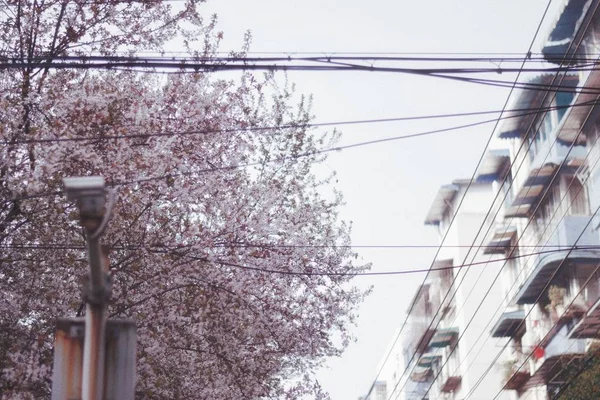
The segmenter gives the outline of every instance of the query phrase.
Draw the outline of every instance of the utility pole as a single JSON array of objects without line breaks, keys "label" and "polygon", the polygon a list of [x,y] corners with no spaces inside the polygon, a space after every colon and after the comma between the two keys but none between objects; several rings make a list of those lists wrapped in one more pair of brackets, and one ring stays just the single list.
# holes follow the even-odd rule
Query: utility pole
[{"label": "utility pole", "polygon": [[52,400],[80,399],[85,400],[133,400],[135,384],[135,324],[131,321],[106,320],[106,308],[110,298],[111,286],[106,258],[101,249],[100,238],[109,221],[115,197],[113,192],[109,199],[109,203],[105,205],[104,182],[103,177],[76,177],[63,179],[67,200],[76,201],[80,214],[80,221],[85,231],[89,263],[89,272],[85,280],[83,295],[86,306],[85,323],[79,318],[61,319],[57,322],[52,391]]}]

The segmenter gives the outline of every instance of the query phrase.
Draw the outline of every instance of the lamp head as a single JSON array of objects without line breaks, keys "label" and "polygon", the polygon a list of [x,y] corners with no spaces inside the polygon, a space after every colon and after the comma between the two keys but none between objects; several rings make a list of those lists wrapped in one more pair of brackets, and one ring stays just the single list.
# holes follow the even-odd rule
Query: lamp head
[{"label": "lamp head", "polygon": [[64,189],[68,200],[77,201],[80,211],[81,220],[90,219],[102,218],[104,213],[105,203],[104,184],[105,186],[104,178],[100,176],[92,176],[90,177],[71,177],[63,178]]}]

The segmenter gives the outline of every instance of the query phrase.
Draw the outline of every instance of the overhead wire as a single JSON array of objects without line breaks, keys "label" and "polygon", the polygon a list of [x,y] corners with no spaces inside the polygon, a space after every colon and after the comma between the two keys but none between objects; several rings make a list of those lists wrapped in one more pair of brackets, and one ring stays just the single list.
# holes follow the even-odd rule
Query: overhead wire
[{"label": "overhead wire", "polygon": [[[414,269],[395,271],[380,271],[376,272],[372,271],[362,272],[336,272],[292,271],[260,267],[248,264],[243,264],[212,257],[194,255],[189,253],[189,249],[183,248],[177,248],[165,249],[161,247],[149,248],[141,247],[137,249],[144,249],[150,252],[177,255],[193,258],[199,261],[204,261],[237,268],[245,270],[271,274],[280,275],[307,276],[329,276],[333,277],[340,276],[387,276],[423,273],[431,271],[457,269],[466,266],[485,265],[489,261],[481,262],[476,262],[465,265],[418,269]],[[56,248],[32,246],[28,248],[22,247],[14,247],[11,249],[26,250],[72,250],[85,251],[85,246],[61,247]],[[562,249],[543,250],[531,253],[517,255],[510,259],[515,259],[528,256],[563,252],[571,250],[571,248],[560,248]],[[600,246],[577,246],[577,250],[589,250],[600,249]],[[110,250],[132,250],[131,246],[122,248],[115,247]],[[505,259],[498,259],[493,262],[500,262],[505,261]]]},{"label": "overhead wire", "polygon": [[[427,329],[430,329],[441,310],[448,296],[452,290],[460,271],[460,268],[459,271],[454,277],[444,297],[440,302],[440,304]],[[485,146],[481,156],[475,168],[471,182],[473,181],[481,163],[485,155],[491,141],[500,123],[499,119],[495,125],[489,138]],[[400,382],[409,369],[418,351],[419,343],[416,347],[414,352],[397,382],[388,398],[390,400],[396,391]],[[547,13],[552,0],[549,1],[543,13],[540,21],[537,27],[528,50],[529,53],[532,48]],[[503,107],[503,111],[507,108],[512,94],[516,88],[521,73],[519,72],[516,77],[511,88]],[[470,183],[464,192],[461,202],[455,212],[442,240],[442,244],[449,232],[451,226],[458,213],[460,206],[466,195],[470,186]],[[397,399],[410,378],[408,375],[396,397]],[[407,314],[405,325],[411,312],[412,307]],[[413,301],[413,305],[415,303],[418,295],[418,292]],[[521,68],[522,68],[526,65],[523,61]],[[441,320],[440,318],[435,326],[437,326]],[[421,337],[420,342],[423,342],[423,337]],[[490,205],[490,210],[493,205]],[[413,369],[416,365],[416,362]],[[395,346],[396,341],[394,343]]]},{"label": "overhead wire", "polygon": [[[411,58],[407,56],[424,58],[425,60],[434,59],[441,61],[451,61],[457,58],[472,59],[482,61],[495,60],[510,60],[515,62],[519,60],[538,61],[547,60],[546,55],[542,52],[533,52],[529,53],[517,52],[412,52],[384,51],[341,51],[337,50],[303,51],[290,50],[286,51],[256,51],[248,50],[240,53],[244,55],[278,55],[284,57],[299,56],[329,57],[338,56],[401,56]],[[142,56],[142,55],[163,57],[167,54],[177,54],[184,55],[188,57],[194,57],[194,54],[186,50],[168,50],[154,51],[143,50],[135,52],[135,55]],[[600,53],[590,53],[585,54],[591,58],[575,55],[573,60],[580,61],[588,61],[593,60],[598,57]],[[127,50],[118,50],[112,53],[116,55],[131,56],[131,52]],[[214,54],[231,56],[232,51],[215,51]],[[96,53],[91,53],[90,56],[101,56],[104,54]]]},{"label": "overhead wire", "polygon": [[[288,129],[306,129],[318,127],[352,125],[409,121],[473,116],[502,113],[502,110],[485,111],[415,116],[343,121],[307,123],[296,123],[268,126],[255,126],[234,128],[174,131],[146,133],[137,133],[117,135],[103,135],[92,137],[61,137],[30,139],[0,140],[0,144],[11,145],[40,144],[68,142],[81,142],[92,145],[102,141],[119,140],[128,140],[158,137],[188,136],[243,132],[261,132]],[[580,107],[598,104],[598,100],[567,105],[545,107],[512,109],[504,112],[512,114],[496,118],[478,121],[472,123],[432,130],[411,134],[382,138],[377,140],[389,141],[413,138],[451,131],[494,122],[499,119],[504,120],[518,118],[531,115],[535,115],[549,111],[567,109],[575,107]],[[356,143],[355,146],[374,141]]]},{"label": "overhead wire", "polygon": [[[136,246],[112,246],[111,249],[118,250],[137,250],[145,248],[154,247],[166,248],[174,250],[178,250],[192,247],[197,249],[242,248],[276,249],[317,248],[346,249],[428,249],[436,248],[440,245],[344,245],[299,245],[269,244],[249,243],[245,244],[229,243],[223,243],[209,246],[198,246],[194,244],[187,245],[159,246],[138,245]],[[80,250],[84,250],[88,247],[82,244],[81,245],[65,243],[44,243],[42,244],[20,244],[0,245],[0,249],[31,249],[54,250],[67,249]],[[540,248],[550,248],[558,250],[563,250],[572,247],[568,245],[553,245],[526,246],[483,245],[479,247],[504,249],[514,247],[525,248],[529,247]],[[469,245],[444,245],[443,248],[469,248]],[[586,248],[595,246],[585,245]],[[596,246],[600,248],[600,244]]]},{"label": "overhead wire", "polygon": [[[539,132],[539,124],[535,120],[531,122],[526,134],[522,140],[518,151],[514,158],[517,159],[520,152],[525,142],[528,141],[529,143],[526,153],[529,152],[534,141]],[[471,323],[474,319],[476,314],[489,294],[502,273],[506,263],[500,267],[500,269],[496,275],[486,293],[474,312],[473,316],[471,318],[464,329],[462,331],[457,343],[459,342],[466,332]],[[495,317],[495,313],[502,307],[502,303],[500,303],[496,311],[488,322],[485,328],[481,332],[475,341],[475,342],[469,349],[465,358],[476,348],[474,347],[481,339],[483,334]],[[482,244],[485,239],[494,225],[493,221],[496,221],[497,217],[499,213],[502,208],[500,204],[492,220],[492,223],[490,223],[486,232],[482,238]],[[483,268],[480,273],[468,294],[466,299],[463,299],[463,306],[474,290],[477,284],[481,278],[484,272]],[[540,165],[544,165],[553,148],[557,143],[557,136],[553,142]],[[525,232],[530,225],[533,220],[535,214],[535,210],[534,212],[528,221],[524,229]],[[513,175],[517,176],[519,172],[525,161],[525,157],[523,157],[519,166],[517,170]],[[508,197],[508,191],[512,188],[512,180],[507,191],[506,189],[503,201],[501,203]],[[446,360],[440,368],[436,377],[434,381],[447,363],[448,359],[447,358]],[[503,235],[507,235],[510,224],[505,224],[505,229]],[[477,356],[481,353],[481,348],[476,356],[472,361],[467,368],[467,371],[474,362]],[[463,360],[461,360],[455,369],[454,373],[456,373],[462,364]],[[533,138],[529,138],[529,132],[534,129]],[[507,174],[502,182],[502,186],[505,184],[508,174]],[[528,188],[524,196],[527,197],[529,192],[530,188]],[[477,250],[471,259],[474,260],[477,254]],[[512,255],[515,250],[518,246],[512,250],[510,254]],[[546,94],[542,103],[546,101],[547,94]],[[538,170],[535,177],[532,179],[536,179],[539,172]],[[488,337],[487,335],[484,344],[487,342]],[[544,195],[539,203],[543,202]],[[458,317],[458,311],[457,311],[455,319]],[[451,352],[451,355],[455,350],[454,348]],[[514,216],[510,219],[513,220]],[[432,384],[429,389],[431,389],[433,382]],[[563,76],[562,80],[566,76]],[[554,101],[554,97],[553,99],[550,101]],[[489,215],[485,217],[487,218]]]},{"label": "overhead wire", "polygon": [[[323,72],[330,71],[351,71],[374,72],[397,73],[436,78],[455,81],[507,88],[527,88],[539,90],[551,90],[553,89],[542,84],[522,84],[504,80],[475,78],[466,77],[460,75],[477,73],[494,74],[517,72],[517,69],[498,68],[464,69],[434,68],[430,69],[365,66],[360,64],[338,63],[334,65],[263,65],[249,64],[242,59],[239,64],[215,63],[215,64],[183,62],[154,62],[150,61],[128,62],[98,62],[94,63],[80,62],[65,62],[61,63],[49,62],[0,62],[0,70],[5,69],[39,68],[50,69],[96,69],[113,70],[118,69],[134,71],[142,73],[155,73],[162,74],[161,70],[174,70],[178,73],[191,73],[229,71],[319,71]],[[562,70],[571,72],[596,70],[596,67],[580,68],[569,66]],[[538,69],[528,69],[523,72],[557,72],[557,69]],[[588,88],[590,92],[597,93],[596,90]]]},{"label": "overhead wire", "polygon": [[[507,298],[512,291],[515,285],[517,285],[520,280],[520,275],[527,271],[524,265],[520,270],[518,275],[515,278],[511,286],[507,291],[502,301],[492,315],[492,317],[488,322],[482,332],[475,341],[476,343],[481,339],[483,334],[489,327],[493,321],[497,319],[497,314],[500,309],[507,299]],[[481,378],[485,377],[495,362],[506,349],[511,340],[508,340],[494,359],[494,361],[484,373]],[[550,225],[555,215],[563,201],[569,193],[568,191],[572,183],[572,181],[561,199],[561,202],[556,207],[554,214],[546,226],[546,230]],[[487,335],[479,351],[475,356],[465,371],[465,375],[470,368],[472,366],[479,355],[485,344],[491,336]],[[551,237],[554,232],[568,213],[568,208],[559,221],[555,225],[553,232],[547,237]],[[510,305],[505,305],[502,313],[506,312]],[[540,236],[542,239],[545,235],[545,229]],[[541,247],[545,245],[538,245],[534,247]],[[476,386],[481,382],[477,381]],[[513,251],[509,254],[512,255]],[[519,329],[520,325],[516,328]],[[457,369],[460,367],[460,363]],[[527,259],[529,259],[528,255]]]},{"label": "overhead wire", "polygon": [[[489,327],[493,321],[497,319],[497,313],[502,308],[502,304],[506,302],[510,293],[512,293],[513,289],[518,283],[521,276],[527,270],[523,267],[514,279],[512,285],[508,289],[501,302],[486,325],[486,326],[475,342],[476,343],[481,339],[483,334]],[[544,230],[540,236],[542,238],[544,237],[546,229],[548,228],[560,206],[568,193],[573,182],[572,180],[567,189],[560,202],[556,207],[554,214],[550,219]],[[465,375],[470,368],[474,363],[479,354],[491,336],[487,335],[479,351],[475,356],[465,371]],[[551,237],[556,230],[560,223],[565,217],[567,215],[568,209],[567,209],[559,221],[555,225],[553,232],[547,237]],[[546,246],[548,242],[547,240],[545,244],[538,244],[532,247],[537,248]],[[501,353],[504,351],[510,342],[509,340],[502,348]],[[509,305],[506,305],[503,311],[503,313],[507,311]],[[519,245],[515,247],[523,248],[524,246]],[[459,368],[463,361],[461,361],[456,370]],[[594,146],[597,142],[597,139],[594,143]],[[594,165],[598,163],[597,159]],[[512,250],[509,255],[513,254]],[[473,348],[471,348],[468,355]]]},{"label": "overhead wire", "polygon": [[[420,273],[425,273],[429,271],[446,270],[460,268],[466,266],[484,265],[484,262],[476,262],[465,265],[442,267],[438,267],[431,269],[415,269],[400,271],[360,272],[353,272],[349,273],[343,272],[323,272],[301,271],[289,271],[272,269],[259,267],[247,264],[236,263],[217,258],[209,257],[199,257],[188,254],[184,254],[185,257],[195,258],[200,261],[204,261],[251,271],[280,275],[305,276],[328,276],[332,277],[347,276],[353,277],[358,276],[383,276],[402,275]],[[555,249],[515,256],[514,258],[526,257],[527,256],[569,251],[572,249]],[[577,250],[586,250],[587,246],[578,246]],[[499,262],[506,260],[496,260]],[[596,250],[596,247],[591,248]]]},{"label": "overhead wire", "polygon": [[[371,145],[411,138],[462,129],[489,123],[494,123],[498,119],[492,119],[451,127],[426,131],[413,134],[385,138],[339,146],[330,147],[298,154],[292,156],[282,157],[275,160],[266,161],[270,164],[286,161],[322,154]],[[214,173],[220,171],[228,171],[237,169],[263,165],[263,162],[253,162],[216,167],[215,166],[190,172],[177,172],[157,176],[118,181],[114,181],[109,184],[111,187],[157,181],[169,178],[198,175],[209,173]],[[60,191],[43,192],[35,194],[22,195],[1,201],[0,203],[6,203],[55,196],[60,195],[64,192]]]},{"label": "overhead wire", "polygon": [[[544,73],[593,71],[598,69],[596,60],[585,58],[576,58],[577,64],[564,66],[534,67],[525,67],[525,64],[536,61],[548,63],[547,59],[541,57],[537,59],[527,58],[474,58],[456,57],[450,58],[428,57],[366,56],[324,56],[300,57],[294,56],[272,57],[230,56],[226,57],[210,56],[196,56],[170,57],[162,55],[157,57],[91,55],[81,56],[54,56],[50,58],[46,55],[23,58],[23,57],[0,56],[0,69],[44,68],[65,69],[109,69],[117,67],[151,69],[202,70],[233,70],[244,69],[248,70],[277,69],[330,71],[351,70],[394,72],[427,75],[450,74],[494,74],[527,72]],[[503,67],[498,65],[491,67],[441,67],[435,68],[374,66],[375,62],[385,63],[396,62],[422,63],[426,62],[499,63],[509,63],[516,62],[522,64],[522,68]],[[297,62],[312,63],[317,64],[292,64]],[[275,64],[273,63],[291,63],[289,64]],[[360,62],[367,64],[356,64]]]},{"label": "overhead wire", "polygon": [[[541,297],[545,292],[554,278],[558,273],[572,251],[569,251],[569,254],[564,257],[559,266],[555,268],[552,275],[544,287],[540,292],[532,306],[527,313],[523,321],[519,325],[516,329],[519,329],[523,322],[531,313],[535,307]],[[588,228],[593,220],[600,210],[600,205],[589,218],[587,223],[584,227],[581,233],[578,237],[574,243],[576,245],[577,243],[585,233]],[[569,193],[569,189],[573,182],[573,179],[570,183],[569,188],[567,188],[559,204],[556,208],[553,215],[554,216],[558,210],[560,206],[566,197]],[[517,369],[518,372],[524,365],[527,361],[534,354],[533,353],[529,354],[525,360]],[[574,197],[576,198],[583,189],[585,184],[584,181],[577,193]],[[600,267],[599,263],[595,271],[589,278],[588,281],[597,273]],[[570,205],[565,211],[565,213],[561,219],[562,220],[567,214],[574,200],[573,200]],[[550,330],[540,342],[543,342],[544,340],[552,330],[551,328]],[[600,157],[596,162],[596,165],[600,161]],[[499,354],[501,354],[505,348],[508,342],[503,349]],[[577,296],[573,297],[573,302],[574,302]],[[558,225],[557,224],[553,232],[557,229]],[[499,393],[494,397],[494,399],[498,397]],[[589,179],[589,175],[586,179],[586,181]],[[588,152],[589,157],[590,152]]]},{"label": "overhead wire", "polygon": [[[306,123],[292,123],[269,126],[256,126],[232,128],[196,130],[125,134],[121,135],[104,135],[92,137],[62,137],[14,140],[0,140],[0,144],[18,145],[23,144],[39,144],[69,142],[89,142],[83,144],[95,144],[101,141],[116,140],[128,140],[158,137],[186,136],[243,132],[261,132],[275,130],[322,127],[382,123],[436,119],[474,116],[503,113],[502,109],[501,110],[482,111],[414,116],[372,119]],[[554,110],[559,110],[586,106],[599,103],[597,101],[566,105],[531,108],[523,108],[508,110],[512,115],[498,117],[502,120],[512,119],[541,113]],[[447,130],[435,130],[393,137],[389,139],[410,138],[445,132]],[[492,122],[499,118],[474,122],[480,124]],[[464,125],[446,128],[450,130],[463,129]]]},{"label": "overhead wire", "polygon": [[[495,280],[494,278],[494,282],[496,281],[499,276],[501,272],[500,270],[497,276]],[[476,341],[477,343],[481,337],[481,333]],[[491,291],[491,287],[493,286],[494,283],[491,283],[493,284],[491,285],[489,290],[488,289],[488,293],[489,295],[489,291],[490,289]],[[556,142],[556,138],[552,145],[553,147]],[[471,350],[470,348],[469,352],[473,350],[473,347],[471,347]],[[473,362],[469,365],[472,365],[474,361],[473,359]],[[460,366],[460,363],[459,366],[458,365],[457,370]],[[531,223],[531,219],[528,223],[528,226],[530,221]],[[508,224],[507,227],[506,229],[508,229]],[[471,320],[475,317],[473,315],[473,318]],[[486,340],[487,342],[487,338],[486,336]],[[502,269],[504,267],[503,265]],[[473,290],[472,288],[471,292]],[[535,215],[535,210],[534,213]],[[482,272],[483,274],[483,269]],[[481,273],[480,276],[481,278]],[[478,354],[480,353],[479,351]],[[462,365],[462,360],[461,363]],[[446,364],[445,362],[444,365]],[[441,368],[440,371],[441,373]],[[531,127],[530,128],[531,130]],[[571,147],[572,149],[572,146]],[[570,151],[569,152],[570,154]],[[546,156],[547,158],[547,155]],[[558,173],[558,170],[557,171]],[[512,255],[512,252],[511,253]],[[487,295],[486,296],[487,298]],[[480,305],[481,307],[481,304]],[[489,323],[488,324],[489,326]],[[483,335],[483,332],[482,333]],[[481,352],[481,349],[480,350]],[[443,366],[442,367],[443,369]],[[438,374],[439,376],[439,373]],[[430,387],[431,389],[431,386]]]},{"label": "overhead wire", "polygon": [[[560,172],[560,170],[563,166],[572,150],[575,143],[583,131],[581,129],[578,133],[577,138],[573,142],[570,147],[567,154],[562,161],[560,166],[556,169],[555,173],[552,178],[550,183],[542,196],[542,199],[538,203],[536,209],[533,211],[532,216],[536,214],[538,209],[543,202],[554,182]],[[482,381],[484,377],[488,374],[496,360],[498,359],[508,344],[508,341],[505,345],[494,359],[494,360],[486,370],[480,378],[476,384],[471,390],[467,396],[467,399],[479,385]],[[586,161],[590,154],[591,148],[586,157]],[[561,201],[562,202],[567,194],[566,192]],[[589,118],[590,114],[587,115],[586,120]],[[569,187],[572,185],[573,181],[571,181]],[[591,19],[588,23],[588,27],[591,22]],[[554,213],[555,214],[558,209],[556,209]],[[529,227],[530,220],[527,225]],[[527,315],[531,312],[531,308],[529,312]],[[591,217],[589,221],[591,223]],[[526,226],[525,230],[528,228]],[[555,273],[559,270],[557,269]],[[521,274],[523,271],[521,269]],[[523,325],[521,323],[519,326]]]}]

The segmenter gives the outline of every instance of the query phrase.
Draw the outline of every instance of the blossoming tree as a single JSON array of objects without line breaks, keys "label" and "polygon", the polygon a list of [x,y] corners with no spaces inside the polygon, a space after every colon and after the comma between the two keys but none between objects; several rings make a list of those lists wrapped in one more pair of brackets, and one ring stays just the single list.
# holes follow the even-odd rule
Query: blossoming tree
[{"label": "blossoming tree", "polygon": [[198,11],[200,0],[172,3],[153,0],[0,0],[0,59],[15,58],[20,67],[0,70],[0,393],[6,398],[46,398],[50,396],[54,319],[83,313],[80,278],[87,270],[83,232],[77,223],[76,208],[59,192],[62,176],[101,175],[118,191],[117,205],[103,241],[108,248],[113,286],[109,317],[136,319],[138,334],[137,398],[210,399],[292,398],[325,396],[311,373],[326,357],[339,354],[350,338],[348,327],[364,294],[351,285],[351,277],[368,266],[353,264],[355,256],[349,248],[349,227],[337,218],[340,195],[322,196],[330,181],[317,179],[311,169],[326,157],[315,151],[329,144],[335,135],[318,134],[305,127],[311,118],[309,101],[296,95],[288,86],[278,87],[272,75],[241,74],[236,82],[203,73],[147,74],[124,70],[114,71],[54,69],[52,63],[60,57],[161,52],[177,38],[192,56],[214,58],[221,33],[215,31],[215,18],[205,22]]}]

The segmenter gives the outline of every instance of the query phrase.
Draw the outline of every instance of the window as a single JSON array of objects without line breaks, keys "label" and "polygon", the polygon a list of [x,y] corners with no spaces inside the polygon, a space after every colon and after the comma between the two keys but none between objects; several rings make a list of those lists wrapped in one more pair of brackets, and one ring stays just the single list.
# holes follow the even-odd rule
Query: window
[{"label": "window", "polygon": [[[544,143],[554,139],[553,133],[555,128],[565,115],[567,108],[559,108],[554,111],[548,111],[544,114],[542,119],[536,121],[534,133],[530,134],[528,139],[530,146],[530,156],[532,160],[540,151]],[[557,92],[554,103],[558,107],[562,107],[569,106],[573,101],[575,94],[574,92]]]},{"label": "window", "polygon": [[[569,106],[572,102],[574,98],[575,94],[574,92],[558,92],[556,95],[556,103],[557,107],[560,107]],[[567,108],[559,108],[557,111],[558,121],[561,121],[567,110]]]},{"label": "window", "polygon": [[537,212],[536,219],[537,228],[539,233],[542,234],[544,231],[546,235],[552,231],[552,227],[549,226],[554,218],[553,219],[557,207],[560,202],[560,189],[559,185],[554,185],[548,192],[545,200],[540,205]]},{"label": "window", "polygon": [[536,120],[535,131],[529,137],[530,148],[529,150],[530,156],[532,159],[538,154],[542,147],[548,140],[551,136],[553,130],[555,126],[555,111],[547,111],[544,115],[542,120]]},{"label": "window", "polygon": [[[569,294],[575,306],[582,306],[586,309],[592,306],[600,297],[600,274],[595,271],[596,265],[575,265],[571,270]],[[578,296],[577,299],[573,297]]]},{"label": "window", "polygon": [[505,204],[509,205],[512,204],[513,199],[512,192],[512,174],[510,170],[507,173],[506,179],[505,179],[501,189],[502,193],[504,195],[505,201],[504,199]]},{"label": "window", "polygon": [[581,182],[577,177],[574,176],[567,178],[568,197],[570,206],[570,215],[589,215],[589,206],[586,191],[586,189]]}]

